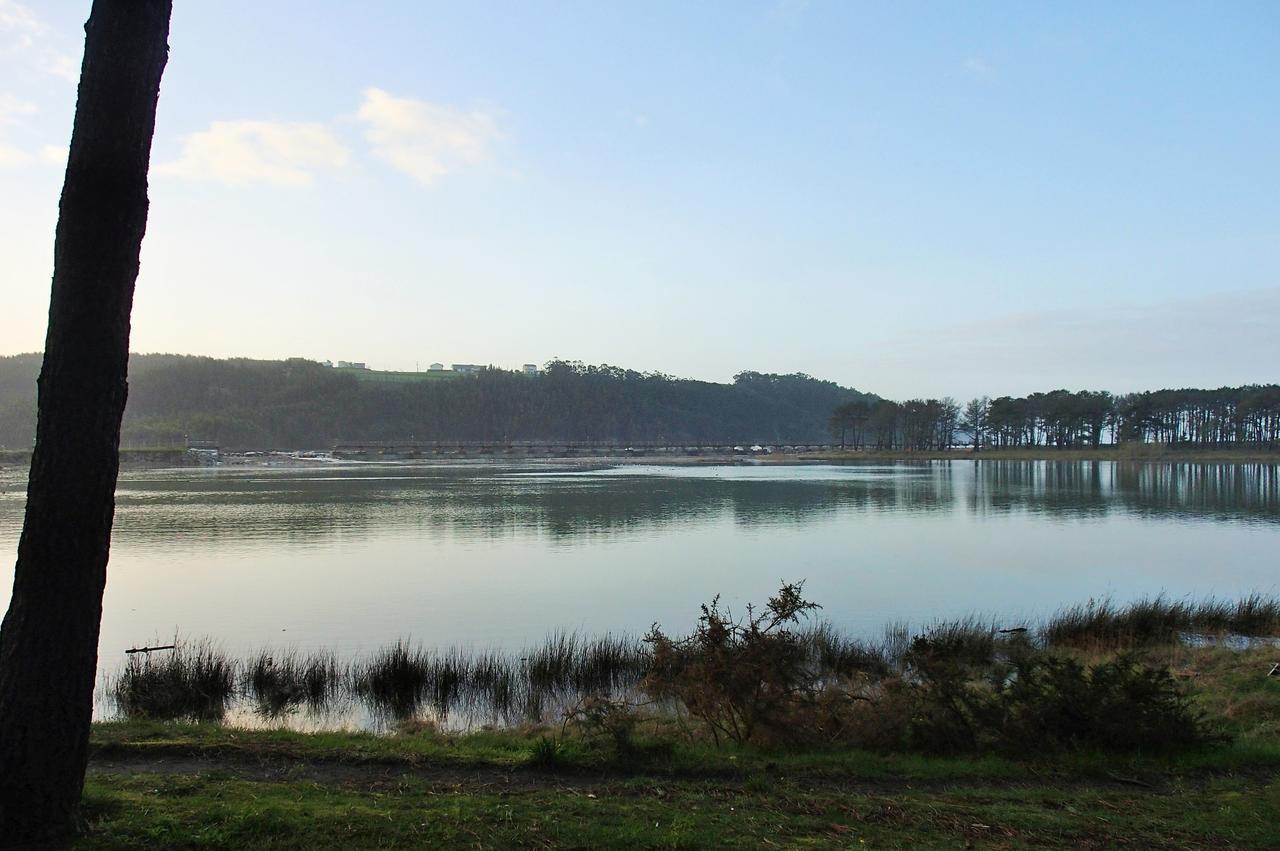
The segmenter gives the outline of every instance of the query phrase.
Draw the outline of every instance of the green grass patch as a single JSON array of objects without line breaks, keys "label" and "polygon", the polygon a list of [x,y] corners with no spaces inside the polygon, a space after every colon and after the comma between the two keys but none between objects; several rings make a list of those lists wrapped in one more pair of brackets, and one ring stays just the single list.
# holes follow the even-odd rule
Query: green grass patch
[{"label": "green grass patch", "polygon": [[863,790],[776,780],[736,787],[706,781],[658,782],[645,778],[579,787],[551,784],[508,791],[400,779],[365,788],[304,782],[256,782],[213,777],[138,776],[91,776],[86,789],[86,814],[92,830],[78,845],[84,848],[181,847],[185,848],[460,847],[500,848],[534,846],[589,848],[823,847],[917,848],[926,847],[1178,847],[1183,848],[1274,847],[1280,837],[1274,814],[1280,811],[1280,787],[1275,782],[1229,778],[1174,785],[1157,791],[1110,785],[1051,786],[983,785],[936,789]]}]

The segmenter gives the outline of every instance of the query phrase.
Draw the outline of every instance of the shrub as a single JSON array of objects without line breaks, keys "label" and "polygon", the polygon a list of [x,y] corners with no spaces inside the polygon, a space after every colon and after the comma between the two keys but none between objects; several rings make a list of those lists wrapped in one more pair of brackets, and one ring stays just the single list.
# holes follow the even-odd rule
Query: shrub
[{"label": "shrub", "polygon": [[1002,658],[981,660],[924,637],[918,637],[908,655],[911,666],[908,684],[915,702],[906,735],[909,747],[934,752],[962,752],[999,750],[1020,755],[1042,749],[1093,749],[1112,752],[1173,751],[1202,745],[1217,738],[1191,706],[1167,669],[1150,667],[1127,655],[1092,665],[1037,650],[1025,643],[1008,645]]},{"label": "shrub", "polygon": [[635,741],[635,734],[639,721],[639,717],[632,706],[624,701],[593,695],[583,699],[566,711],[562,731],[573,725],[589,746],[599,749],[608,749],[618,760],[629,761],[635,758],[641,751]]},{"label": "shrub", "polygon": [[737,618],[720,606],[718,597],[703,606],[695,633],[679,640],[667,636],[656,623],[645,639],[652,649],[651,667],[641,686],[654,698],[678,700],[710,733],[717,744],[726,739],[740,743],[762,738],[774,741],[825,738],[839,727],[838,719],[851,702],[860,699],[853,689],[837,687],[838,674],[823,671],[816,662],[812,643],[791,628],[819,606],[802,598],[803,583],[786,583],[760,612],[748,605],[745,617]]},{"label": "shrub", "polygon": [[1088,748],[1116,752],[1165,752],[1192,748],[1218,738],[1196,713],[1166,667],[1150,667],[1127,655],[1089,666],[1067,657],[1033,653],[1017,663],[1015,674],[998,693],[992,730],[1003,749],[1021,752],[1031,748]]}]

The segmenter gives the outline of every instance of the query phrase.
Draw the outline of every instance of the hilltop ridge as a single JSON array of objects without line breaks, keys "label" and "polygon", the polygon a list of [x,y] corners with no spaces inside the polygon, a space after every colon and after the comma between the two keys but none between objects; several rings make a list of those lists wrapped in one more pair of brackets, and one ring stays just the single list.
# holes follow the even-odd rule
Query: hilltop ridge
[{"label": "hilltop ridge", "polygon": [[[404,378],[406,374],[343,370],[299,358],[280,361],[137,353],[131,357],[129,402],[125,414],[122,443],[129,446],[181,445],[185,440],[208,440],[227,448],[322,448],[343,440],[505,440],[783,442],[828,441],[831,410],[847,401],[877,397],[802,374],[739,373],[729,385],[607,366],[553,360],[536,375],[493,368],[440,380],[377,380],[381,375]],[[0,357],[0,444],[12,449],[29,447],[34,436],[35,384],[42,356],[35,353]]]}]

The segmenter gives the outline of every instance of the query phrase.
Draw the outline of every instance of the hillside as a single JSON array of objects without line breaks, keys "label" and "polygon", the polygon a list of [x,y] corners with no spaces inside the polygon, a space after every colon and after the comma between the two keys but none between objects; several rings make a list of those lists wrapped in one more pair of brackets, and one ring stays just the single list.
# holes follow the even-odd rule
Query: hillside
[{"label": "hillside", "polygon": [[[496,369],[443,381],[372,381],[306,360],[271,361],[168,355],[134,355],[131,361],[129,401],[124,420],[124,446],[175,445],[187,438],[216,441],[225,448],[325,448],[340,440],[513,440],[777,442],[828,440],[831,411],[841,403],[871,396],[803,375],[740,374],[729,385],[557,360],[536,377]],[[10,448],[30,447],[34,436],[35,382],[41,358],[37,353],[0,357],[0,445]]]}]

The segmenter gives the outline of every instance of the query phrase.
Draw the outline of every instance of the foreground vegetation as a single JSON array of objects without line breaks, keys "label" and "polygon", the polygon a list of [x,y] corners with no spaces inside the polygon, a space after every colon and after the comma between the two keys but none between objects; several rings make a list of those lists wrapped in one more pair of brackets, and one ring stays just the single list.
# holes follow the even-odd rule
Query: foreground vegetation
[{"label": "foreground vegetation", "polygon": [[[817,607],[790,583],[764,605],[735,615],[711,600],[691,634],[672,637],[656,626],[643,641],[608,636],[591,642],[559,634],[517,658],[494,654],[433,653],[401,643],[344,668],[332,655],[261,655],[235,663],[204,643],[133,663],[112,686],[129,720],[96,724],[86,802],[91,828],[84,846],[293,847],[356,845],[364,847],[559,845],[597,847],[817,846],[1272,847],[1280,842],[1280,676],[1269,675],[1280,649],[1245,636],[1280,636],[1280,601],[1257,595],[1233,602],[1150,599],[1123,606],[1097,601],[1063,610],[1043,624],[1002,626],[970,619],[933,625],[918,632],[892,626],[878,642],[856,641],[811,618]],[[386,733],[243,729],[157,718],[220,719],[237,695],[268,720],[306,713],[343,694],[381,715]]]},{"label": "foreground vegetation", "polygon": [[1143,662],[1168,667],[1186,684],[1193,706],[1210,717],[1231,740],[1173,754],[1041,751],[1004,755],[931,756],[850,748],[721,744],[649,721],[635,731],[635,748],[624,755],[580,725],[569,723],[448,734],[428,724],[406,724],[392,735],[340,732],[247,731],[218,725],[136,721],[95,724],[86,805],[90,828],[83,847],[420,847],[424,846],[711,847],[1084,847],[1268,848],[1280,843],[1280,783],[1280,678],[1265,676],[1276,652],[1163,644],[1142,649]]}]

